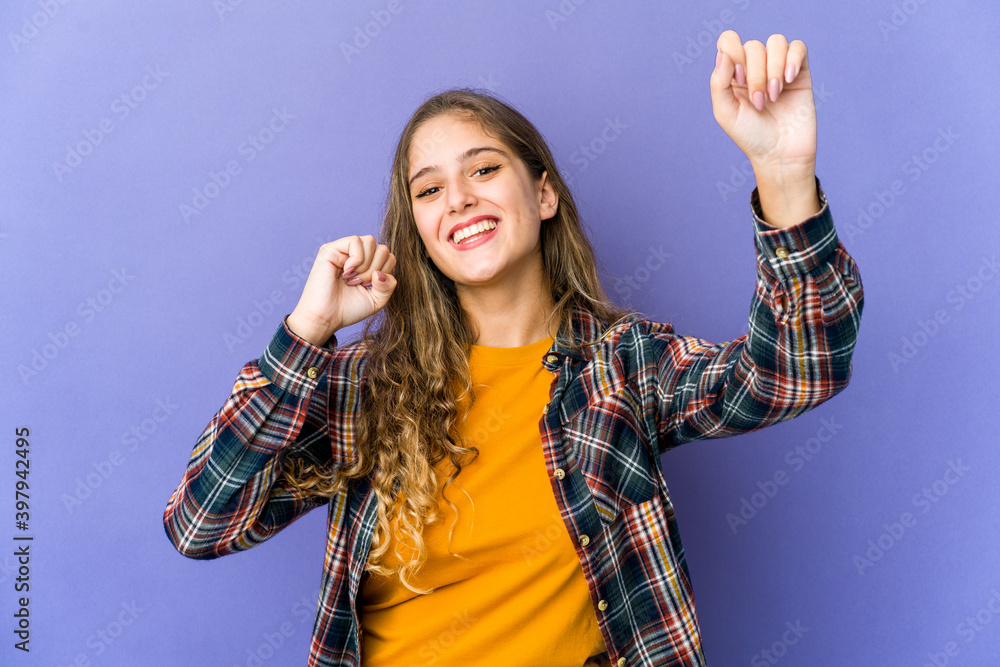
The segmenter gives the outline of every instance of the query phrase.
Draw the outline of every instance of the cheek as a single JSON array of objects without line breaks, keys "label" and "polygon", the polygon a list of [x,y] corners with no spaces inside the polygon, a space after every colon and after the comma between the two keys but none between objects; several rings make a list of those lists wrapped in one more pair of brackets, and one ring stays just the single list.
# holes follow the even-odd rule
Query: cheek
[{"label": "cheek", "polygon": [[425,245],[430,247],[437,238],[437,228],[435,223],[426,219],[422,219],[418,214],[415,218],[418,233]]}]

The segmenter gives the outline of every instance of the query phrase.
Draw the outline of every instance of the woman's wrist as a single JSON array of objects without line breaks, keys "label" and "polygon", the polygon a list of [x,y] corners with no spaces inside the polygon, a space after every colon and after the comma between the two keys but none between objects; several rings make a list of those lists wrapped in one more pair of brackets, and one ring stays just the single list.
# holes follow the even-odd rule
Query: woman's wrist
[{"label": "woman's wrist", "polygon": [[764,221],[773,227],[784,228],[797,224],[817,214],[822,208],[816,183],[815,171],[810,169],[797,174],[775,174],[755,172],[760,207]]},{"label": "woman's wrist", "polygon": [[293,312],[286,317],[286,326],[296,335],[314,345],[321,347],[325,345],[330,338],[336,331],[338,327],[323,326],[312,318],[297,311],[293,310]]}]

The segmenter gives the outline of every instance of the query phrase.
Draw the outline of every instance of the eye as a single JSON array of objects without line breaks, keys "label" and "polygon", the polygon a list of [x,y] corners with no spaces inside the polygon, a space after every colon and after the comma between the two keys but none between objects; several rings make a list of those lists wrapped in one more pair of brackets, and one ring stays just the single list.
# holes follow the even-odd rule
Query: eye
[{"label": "eye", "polygon": [[501,168],[501,165],[487,165],[477,170],[475,173],[479,173],[484,172],[491,173]]},{"label": "eye", "polygon": [[[487,175],[496,171],[501,168],[501,165],[487,165],[476,170],[473,174],[480,174],[486,172],[482,175]],[[436,193],[434,192],[441,189],[437,186],[433,186],[422,190],[415,195],[415,198],[420,198]]]}]

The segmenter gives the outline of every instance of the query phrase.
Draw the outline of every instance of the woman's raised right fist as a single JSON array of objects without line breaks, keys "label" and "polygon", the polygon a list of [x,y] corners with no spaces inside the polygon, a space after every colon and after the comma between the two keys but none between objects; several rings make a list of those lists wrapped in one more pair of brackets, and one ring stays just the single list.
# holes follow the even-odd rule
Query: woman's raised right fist
[{"label": "woman's raised right fist", "polygon": [[371,316],[386,305],[397,284],[392,272],[397,261],[386,245],[379,245],[373,235],[355,236],[346,237],[321,245],[308,277],[299,301],[287,320],[288,327],[297,335],[318,346],[323,346],[336,331]]}]

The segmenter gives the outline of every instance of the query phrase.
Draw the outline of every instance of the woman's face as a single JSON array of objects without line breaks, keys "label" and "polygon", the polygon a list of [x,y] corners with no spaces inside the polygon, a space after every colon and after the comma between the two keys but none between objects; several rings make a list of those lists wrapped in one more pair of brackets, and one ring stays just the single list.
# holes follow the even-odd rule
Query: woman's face
[{"label": "woman's face", "polygon": [[[477,123],[451,115],[439,115],[421,125],[414,135],[409,154],[410,199],[418,231],[434,264],[459,286],[495,286],[508,277],[525,275],[525,269],[541,267],[540,231],[541,220],[550,218],[556,213],[557,197],[545,174],[537,181],[532,178],[524,165],[505,144],[486,135]],[[453,233],[478,220],[487,225],[485,233],[456,241]]]}]

